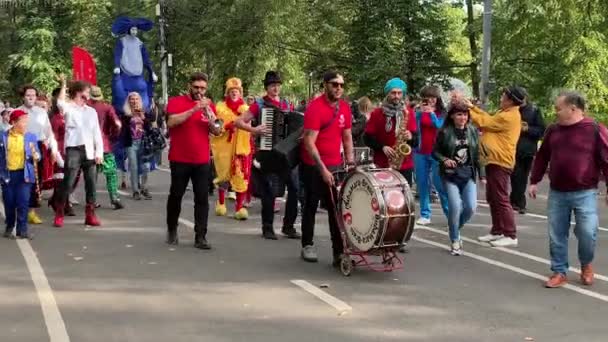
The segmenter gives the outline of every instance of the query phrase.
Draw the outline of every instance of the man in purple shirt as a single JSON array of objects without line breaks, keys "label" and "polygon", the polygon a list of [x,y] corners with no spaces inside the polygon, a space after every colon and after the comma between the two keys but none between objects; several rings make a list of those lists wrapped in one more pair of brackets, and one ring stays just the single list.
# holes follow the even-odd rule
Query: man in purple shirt
[{"label": "man in purple shirt", "polygon": [[557,124],[550,125],[547,130],[544,139],[535,159],[530,180],[529,194],[532,198],[536,197],[538,184],[549,166],[550,191],[548,201],[548,214],[551,266],[554,273],[544,285],[549,288],[561,287],[567,283],[568,261],[568,240],[572,211],[576,221],[574,232],[578,240],[578,254],[581,267],[581,282],[585,285],[592,285],[594,278],[592,266],[599,222],[597,203],[597,194],[600,171],[604,176],[608,176],[608,130],[585,115],[585,100],[579,93],[567,91],[560,94],[556,100]]}]

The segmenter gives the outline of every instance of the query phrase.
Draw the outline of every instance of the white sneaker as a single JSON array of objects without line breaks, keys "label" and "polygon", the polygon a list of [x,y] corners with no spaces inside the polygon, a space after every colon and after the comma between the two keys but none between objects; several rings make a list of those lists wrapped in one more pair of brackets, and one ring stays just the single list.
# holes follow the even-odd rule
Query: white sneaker
[{"label": "white sneaker", "polygon": [[487,235],[478,237],[478,241],[483,242],[489,242],[498,240],[504,237],[504,235],[497,235],[489,234]]},{"label": "white sneaker", "polygon": [[431,224],[431,220],[428,218],[420,217],[416,222],[416,224],[421,225],[427,225]]},{"label": "white sneaker", "polygon": [[236,200],[236,193],[231,191],[232,192],[228,192],[227,198],[231,200]]},{"label": "white sneaker", "polygon": [[489,243],[494,247],[517,247],[518,243],[518,239],[516,238],[502,237],[503,238],[493,241]]},{"label": "white sneaker", "polygon": [[451,243],[451,255],[455,256],[459,256],[462,255],[463,251],[462,246],[463,248],[461,240],[458,240]]}]

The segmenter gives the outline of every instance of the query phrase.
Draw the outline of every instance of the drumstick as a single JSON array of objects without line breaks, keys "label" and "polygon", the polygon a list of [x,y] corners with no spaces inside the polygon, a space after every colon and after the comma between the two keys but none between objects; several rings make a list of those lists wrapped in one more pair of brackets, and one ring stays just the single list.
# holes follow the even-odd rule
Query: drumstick
[{"label": "drumstick", "polygon": [[38,198],[40,198],[40,187],[38,177],[38,161],[36,157],[37,153],[35,146],[33,142],[30,142],[30,148],[32,156],[35,176],[34,181],[35,179],[35,190]]}]

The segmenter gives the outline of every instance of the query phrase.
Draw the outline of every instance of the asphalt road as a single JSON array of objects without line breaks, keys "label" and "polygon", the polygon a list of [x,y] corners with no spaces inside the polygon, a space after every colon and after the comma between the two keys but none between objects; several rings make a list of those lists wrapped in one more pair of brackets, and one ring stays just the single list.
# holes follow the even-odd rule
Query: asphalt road
[{"label": "asphalt road", "polygon": [[[608,311],[608,277],[602,276],[593,287],[580,286],[576,272],[570,272],[570,287],[550,290],[542,287],[542,279],[549,274],[545,200],[541,198],[529,204],[531,215],[517,215],[520,247],[513,249],[493,249],[470,242],[489,230],[489,212],[482,202],[472,222],[464,230],[466,256],[454,257],[447,252],[446,221],[435,206],[432,226],[418,229],[406,255],[404,269],[391,273],[378,273],[358,268],[348,279],[330,266],[331,254],[325,213],[318,214],[317,240],[320,262],[314,265],[299,260],[299,240],[265,241],[260,236],[259,201],[251,210],[251,220],[242,222],[210,215],[209,240],[215,249],[200,252],[192,247],[192,193],[185,196],[179,245],[175,249],[165,245],[165,203],[170,175],[163,170],[151,174],[152,201],[135,202],[125,197],[126,211],[113,211],[108,208],[108,195],[100,191],[98,200],[106,206],[98,211],[104,225],[100,228],[86,228],[82,225],[83,207],[77,206],[78,217],[67,219],[64,229],[51,228],[51,211],[44,207],[45,224],[32,228],[37,237],[32,242],[0,240],[0,341],[106,342],[143,341],[265,341],[336,341],[607,341],[608,327],[604,326]],[[608,230],[600,230],[595,268],[598,273],[608,275],[608,257],[604,251]],[[577,268],[575,243],[571,242],[571,267]],[[608,227],[608,217],[602,203],[601,226]]]}]

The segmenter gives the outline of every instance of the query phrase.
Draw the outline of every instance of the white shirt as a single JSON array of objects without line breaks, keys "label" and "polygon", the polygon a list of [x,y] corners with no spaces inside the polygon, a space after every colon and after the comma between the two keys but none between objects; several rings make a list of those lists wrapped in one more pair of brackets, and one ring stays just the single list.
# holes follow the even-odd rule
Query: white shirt
[{"label": "white shirt", "polygon": [[25,111],[29,117],[27,132],[34,134],[37,136],[38,141],[43,142],[51,151],[60,167],[63,167],[63,160],[58,150],[58,145],[53,133],[48,114],[42,107],[34,106],[29,108],[24,105],[18,108],[19,109]]},{"label": "white shirt", "polygon": [[65,119],[65,140],[64,144],[65,148],[72,147],[85,146],[86,157],[89,161],[98,158],[103,159],[103,145],[102,134],[99,125],[97,112],[91,107],[85,104],[81,106],[73,102],[66,102],[58,99],[58,106],[63,110]]}]

